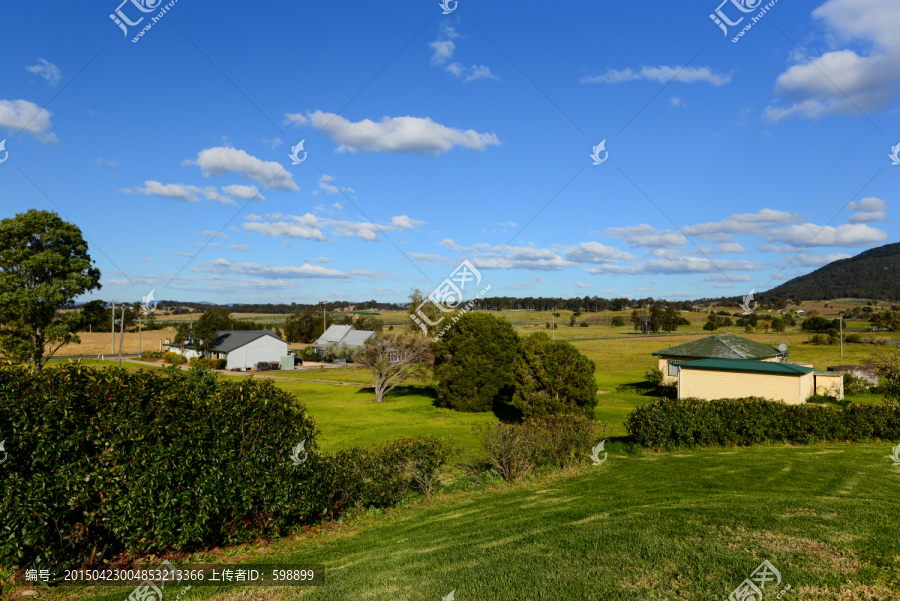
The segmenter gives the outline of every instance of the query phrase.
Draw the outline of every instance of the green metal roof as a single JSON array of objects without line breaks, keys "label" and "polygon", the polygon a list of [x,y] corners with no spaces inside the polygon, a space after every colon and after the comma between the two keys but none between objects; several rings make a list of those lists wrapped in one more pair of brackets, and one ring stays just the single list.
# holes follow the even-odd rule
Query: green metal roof
[{"label": "green metal roof", "polygon": [[814,368],[787,363],[734,359],[702,359],[702,360],[678,362],[674,363],[683,369],[700,369],[722,371],[732,371],[764,373],[775,375],[800,376],[815,371]]},{"label": "green metal roof", "polygon": [[817,371],[816,370],[815,375],[836,376],[841,375],[837,373],[839,372],[827,371]]},{"label": "green metal roof", "polygon": [[710,336],[655,352],[651,355],[691,358],[751,359],[759,359],[782,355],[781,351],[768,345],[730,334],[724,334]]}]

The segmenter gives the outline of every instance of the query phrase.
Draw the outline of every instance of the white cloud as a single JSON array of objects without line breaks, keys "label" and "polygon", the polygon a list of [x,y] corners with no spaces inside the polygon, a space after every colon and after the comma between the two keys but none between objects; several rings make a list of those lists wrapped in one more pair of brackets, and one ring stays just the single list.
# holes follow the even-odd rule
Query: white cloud
[{"label": "white cloud", "polygon": [[644,66],[638,71],[628,68],[622,71],[609,68],[605,74],[592,77],[588,76],[581,79],[581,83],[618,83],[642,79],[667,83],[675,77],[675,81],[686,83],[706,82],[716,86],[720,86],[730,83],[732,74],[717,74],[707,67],[687,67],[683,69],[679,67],[669,67],[665,66],[653,67]]},{"label": "white cloud", "polygon": [[795,223],[803,219],[800,215],[772,209],[763,209],[755,213],[734,214],[719,222],[710,222],[682,228],[686,235],[703,239],[714,242],[734,242],[734,234],[742,234],[761,235],[775,226]]},{"label": "white cloud", "polygon": [[515,223],[511,221],[506,221],[508,222],[504,222],[498,223],[498,225],[506,227],[515,228],[518,224]]},{"label": "white cloud", "polygon": [[584,263],[610,263],[622,261],[632,261],[637,258],[630,253],[624,252],[614,247],[604,245],[597,242],[587,242],[568,248],[566,255],[566,259],[570,261]]},{"label": "white cloud", "polygon": [[545,284],[546,282],[545,280],[539,277],[533,277],[532,280],[533,283],[538,284]]},{"label": "white cloud", "polygon": [[222,191],[235,197],[247,200],[256,200],[261,201],[265,199],[263,195],[259,193],[259,189],[255,186],[251,185],[240,185],[236,184],[223,187]]},{"label": "white cloud", "polygon": [[459,130],[436,123],[429,118],[405,117],[383,117],[381,122],[377,123],[367,119],[354,123],[334,114],[317,111],[308,115],[314,127],[324,130],[339,146],[336,152],[355,152],[361,149],[366,151],[402,153],[423,153],[437,156],[457,146],[483,151],[488,145],[499,145],[500,142],[495,134],[479,133],[473,130]]},{"label": "white cloud", "polygon": [[306,116],[301,113],[297,113],[293,114],[285,114],[286,119],[284,122],[285,124],[292,123],[298,126],[305,125],[309,122]]},{"label": "white cloud", "polygon": [[761,271],[764,266],[748,261],[736,261],[716,260],[714,265],[709,259],[690,256],[685,256],[675,259],[657,259],[649,260],[633,266],[620,266],[606,265],[586,269],[591,274],[615,275],[620,276],[628,275],[703,274],[709,274],[732,271]]},{"label": "white cloud", "polygon": [[549,249],[541,249],[529,246],[523,247],[495,246],[479,243],[469,247],[463,247],[448,239],[444,239],[440,244],[455,251],[468,254],[475,266],[480,269],[525,269],[541,271],[558,271],[576,264],[565,259]]},{"label": "white cloud", "polygon": [[271,139],[263,139],[262,142],[268,145],[273,149],[284,143],[280,137],[275,137]]},{"label": "white cloud", "polygon": [[735,253],[746,253],[747,251],[741,244],[737,243],[724,243],[718,245],[718,253],[722,254]]},{"label": "white cloud", "polygon": [[243,224],[243,228],[268,236],[276,237],[299,238],[323,241],[328,240],[320,230],[320,226],[317,219],[314,215],[308,213],[302,216],[286,216],[287,221],[282,221],[282,215],[273,216],[274,222],[262,222],[259,216],[251,215],[246,218],[248,222]]},{"label": "white cloud", "polygon": [[869,197],[861,199],[859,202],[850,202],[847,207],[848,210],[856,212],[848,217],[848,223],[861,223],[882,222],[887,220],[886,205],[885,201],[876,197]]},{"label": "white cloud", "polygon": [[154,259],[150,257],[145,257],[141,259],[146,262],[153,263],[154,261]]},{"label": "white cloud", "polygon": [[605,233],[608,237],[625,240],[631,247],[652,248],[661,248],[673,246],[682,246],[689,241],[681,234],[671,230],[659,230],[647,224],[642,224],[637,226],[632,226],[621,228],[608,228]]},{"label": "white cloud", "polygon": [[195,242],[194,244],[195,246],[208,247],[212,247],[218,249],[222,247],[217,243],[211,243],[213,242],[205,243]]},{"label": "white cloud", "polygon": [[299,266],[274,266],[270,264],[265,265],[250,262],[236,263],[220,258],[215,260],[204,263],[203,267],[210,273],[233,275],[245,275],[267,279],[322,279],[336,281],[352,281],[356,275],[368,275],[374,273],[361,270],[350,272],[306,264]]},{"label": "white cloud", "polygon": [[97,163],[101,165],[106,164],[104,165],[111,166],[119,166],[122,164],[115,160],[109,160],[101,158],[98,158]]},{"label": "white cloud", "polygon": [[499,78],[490,71],[489,67],[482,65],[473,65],[466,67],[459,63],[450,63],[444,70],[467,83],[479,79],[493,79],[499,82]]},{"label": "white cloud", "polygon": [[503,285],[498,287],[499,289],[504,290],[532,290],[536,287],[532,284],[528,283],[521,283],[523,284],[509,285]]},{"label": "white cloud", "polygon": [[335,260],[324,257],[319,257],[313,260],[316,262],[319,263],[331,263]]},{"label": "white cloud", "polygon": [[582,288],[591,288],[591,286],[587,284],[583,283],[579,281],[572,282],[575,287]]},{"label": "white cloud", "polygon": [[50,85],[54,85],[62,79],[62,75],[60,69],[56,66],[42,58],[39,58],[40,64],[32,66],[25,66],[26,70],[39,76],[45,79]]},{"label": "white cloud", "polygon": [[166,251],[165,255],[166,254],[183,257],[192,258],[195,256],[191,254],[183,252],[174,252]]},{"label": "white cloud", "polygon": [[228,237],[224,233],[218,232],[214,232],[210,230],[205,230],[202,234],[202,235],[207,237],[222,238],[224,239]]},{"label": "white cloud", "polygon": [[807,267],[819,267],[838,260],[849,258],[853,255],[842,253],[828,253],[824,255],[819,255],[808,253],[801,253],[791,261],[791,265],[797,265]]},{"label": "white cloud", "polygon": [[420,261],[426,261],[442,263],[448,263],[449,261],[444,257],[440,255],[434,254],[429,254],[409,252],[410,253],[406,253],[411,257]]},{"label": "white cloud", "polygon": [[774,90],[787,102],[784,106],[771,105],[766,108],[765,115],[770,121],[775,122],[790,116],[818,118],[831,114],[857,115],[889,106],[898,93],[896,82],[900,74],[900,38],[896,33],[900,27],[900,4],[887,0],[829,0],[813,11],[813,17],[820,21],[828,32],[828,40],[834,45],[840,42],[861,48],[862,55],[851,49],[841,49],[825,52],[818,57],[812,52],[806,53],[815,64],[811,64],[801,53],[794,53],[795,63],[777,78]]},{"label": "white cloud", "polygon": [[828,226],[822,227],[811,223],[807,223],[778,228],[768,231],[766,235],[770,242],[778,242],[797,247],[853,247],[870,246],[888,241],[889,237],[887,232],[862,224],[847,224],[836,227]]},{"label": "white cloud", "polygon": [[247,245],[229,245],[228,248],[231,249],[238,251],[245,252],[249,251],[249,246]]},{"label": "white cloud", "polygon": [[380,242],[380,239],[377,234],[382,233],[393,232],[413,229],[424,224],[426,222],[410,219],[407,215],[391,217],[392,225],[378,225],[371,222],[329,221],[323,222],[323,226],[335,228],[336,235],[347,237],[357,237],[367,241]]},{"label": "white cloud", "polygon": [[883,211],[861,211],[853,214],[848,217],[848,222],[852,224],[856,223],[860,223],[883,222],[887,220],[887,213]]},{"label": "white cloud", "polygon": [[300,189],[294,182],[292,174],[284,170],[281,164],[274,162],[266,162],[250,155],[244,151],[229,147],[214,147],[200,151],[196,160],[183,160],[182,165],[199,165],[206,176],[220,176],[228,172],[238,173],[243,179],[256,181],[264,186],[287,191],[295,191]]},{"label": "white cloud", "polygon": [[0,127],[4,127],[11,133],[22,130],[35,136],[44,144],[58,142],[56,135],[48,130],[52,127],[51,120],[52,113],[42,109],[32,102],[20,99],[12,101],[0,100]]},{"label": "white cloud", "polygon": [[147,180],[144,188],[137,188],[137,193],[148,195],[152,195],[179,201],[195,203],[201,200],[194,194],[199,190],[196,186],[192,186],[181,184],[170,184],[164,185],[157,181]]}]

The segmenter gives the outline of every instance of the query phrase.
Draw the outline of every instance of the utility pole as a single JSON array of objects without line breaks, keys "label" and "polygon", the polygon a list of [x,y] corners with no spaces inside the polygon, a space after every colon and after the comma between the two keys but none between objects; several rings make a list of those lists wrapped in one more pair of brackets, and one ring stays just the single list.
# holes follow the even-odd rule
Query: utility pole
[{"label": "utility pole", "polygon": [[552,340],[555,340],[555,314],[553,314],[551,315],[552,323]]},{"label": "utility pole", "polygon": [[842,314],[840,311],[839,314],[838,318],[840,321],[840,356],[843,357],[843,340],[842,327],[843,325]]},{"label": "utility pole", "polygon": [[113,299],[111,302],[111,354],[115,354],[115,302]]},{"label": "utility pole", "polygon": [[122,309],[120,327],[120,342],[119,347],[118,366],[121,367],[122,357],[122,347],[124,339],[125,312],[125,306],[123,303]]},{"label": "utility pole", "polygon": [[138,319],[139,327],[139,356],[142,356],[142,319]]}]

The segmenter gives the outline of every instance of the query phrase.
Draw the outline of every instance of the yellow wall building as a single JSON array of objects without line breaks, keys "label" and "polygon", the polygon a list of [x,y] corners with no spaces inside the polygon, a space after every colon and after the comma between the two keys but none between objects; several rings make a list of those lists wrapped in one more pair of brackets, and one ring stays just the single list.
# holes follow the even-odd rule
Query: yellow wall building
[{"label": "yellow wall building", "polygon": [[678,378],[675,363],[704,359],[733,359],[759,361],[778,362],[783,360],[785,353],[771,346],[731,334],[709,336],[652,353],[658,360],[658,365],[664,376],[663,384],[675,384]]}]

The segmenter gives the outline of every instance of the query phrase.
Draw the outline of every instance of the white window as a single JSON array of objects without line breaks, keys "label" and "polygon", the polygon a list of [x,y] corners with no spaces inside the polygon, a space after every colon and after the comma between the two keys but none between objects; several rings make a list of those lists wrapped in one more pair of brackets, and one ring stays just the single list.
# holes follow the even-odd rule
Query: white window
[{"label": "white window", "polygon": [[667,361],[668,367],[668,376],[672,376],[677,377],[678,375],[678,367],[671,361]]}]

